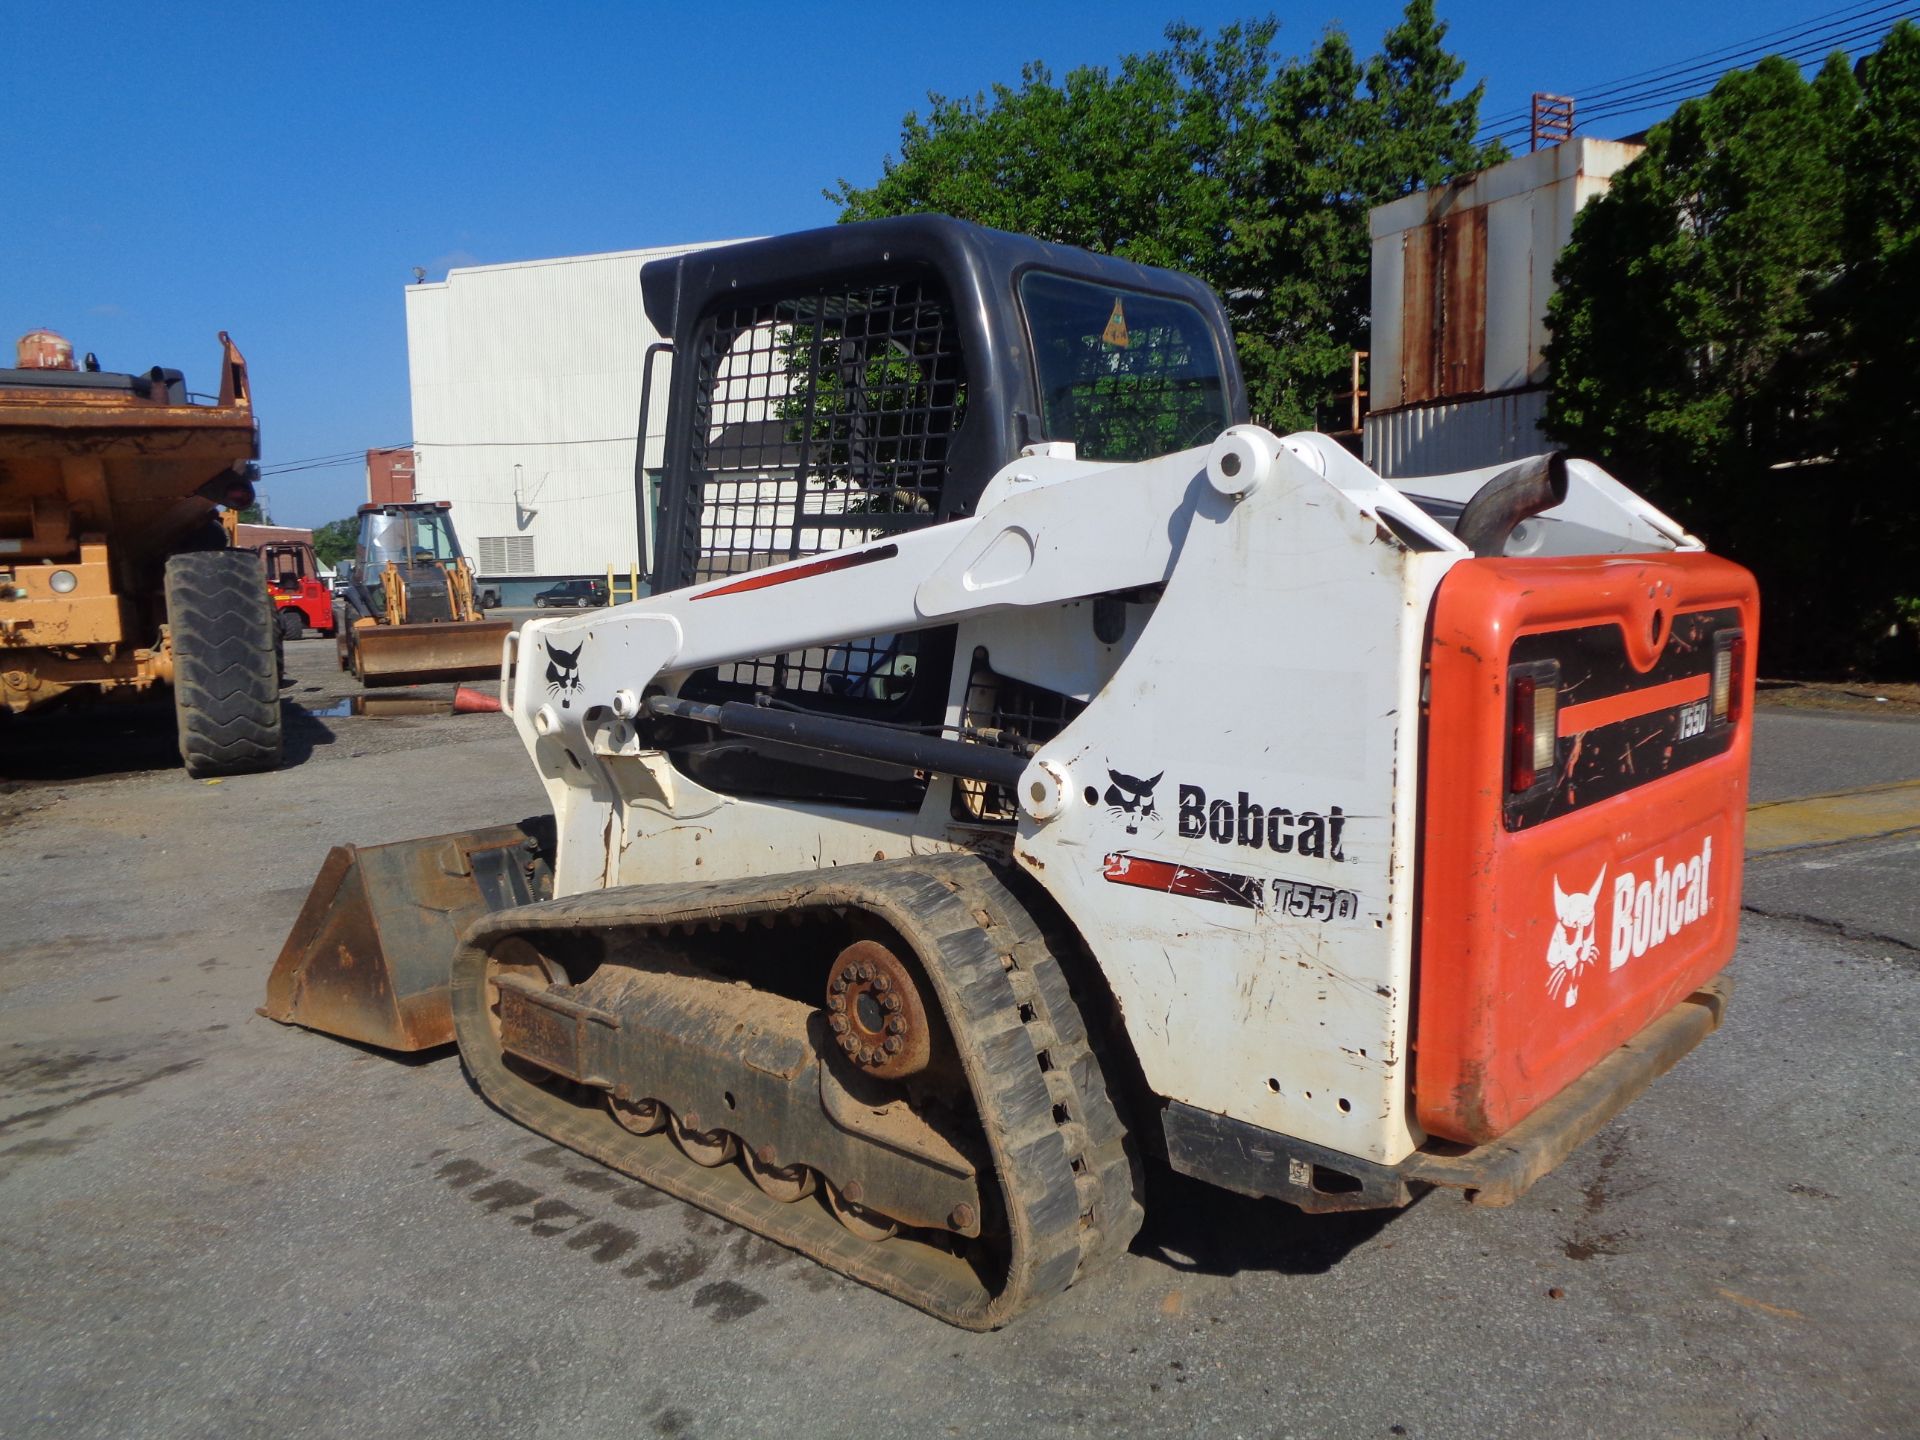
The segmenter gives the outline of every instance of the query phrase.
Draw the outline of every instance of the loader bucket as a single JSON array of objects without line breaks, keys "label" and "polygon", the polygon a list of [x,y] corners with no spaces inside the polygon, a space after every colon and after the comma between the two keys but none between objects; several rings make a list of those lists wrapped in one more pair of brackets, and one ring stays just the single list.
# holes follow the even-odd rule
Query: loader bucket
[{"label": "loader bucket", "polygon": [[501,669],[503,639],[514,627],[509,620],[484,620],[412,624],[396,626],[364,624],[355,627],[355,671],[364,686],[377,687],[438,683],[497,677]]},{"label": "loader bucket", "polygon": [[461,933],[482,915],[547,897],[551,889],[552,821],[540,820],[368,847],[338,846],[330,851],[271,972],[263,1016],[389,1050],[416,1051],[454,1042],[448,987],[450,961]]}]

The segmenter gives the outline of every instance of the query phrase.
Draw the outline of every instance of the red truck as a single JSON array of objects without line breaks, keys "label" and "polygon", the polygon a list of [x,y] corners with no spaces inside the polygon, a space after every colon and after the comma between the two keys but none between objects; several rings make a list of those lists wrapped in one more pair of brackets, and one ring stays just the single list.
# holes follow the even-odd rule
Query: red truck
[{"label": "red truck", "polygon": [[309,626],[330,637],[335,630],[332,590],[318,578],[318,566],[311,544],[304,541],[272,541],[257,547],[266,576],[268,593],[276,609],[276,622],[283,639],[301,639]]}]

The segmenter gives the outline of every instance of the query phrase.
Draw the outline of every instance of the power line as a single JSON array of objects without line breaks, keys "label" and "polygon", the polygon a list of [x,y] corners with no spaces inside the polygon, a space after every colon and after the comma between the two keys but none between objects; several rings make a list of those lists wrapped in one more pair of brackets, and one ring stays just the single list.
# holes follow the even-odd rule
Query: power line
[{"label": "power line", "polygon": [[[629,483],[610,490],[597,491],[582,495],[543,495],[533,508],[537,509],[559,504],[580,502],[621,496],[632,498],[635,492],[633,484]],[[468,497],[461,497],[458,503],[475,506],[486,505],[498,507],[520,507],[518,500]],[[768,500],[767,504],[776,503]]]},{"label": "power line", "polygon": [[633,441],[635,437],[630,434],[610,437],[582,438],[550,440],[472,441],[437,442],[431,441],[413,441],[414,448],[474,448],[497,447],[527,447],[621,443]]},{"label": "power line", "polygon": [[[1882,24],[1889,26],[1903,16],[1893,16],[1883,21],[1871,18],[1906,8],[1910,0],[1878,0],[1831,13],[1810,25],[1789,27],[1616,79],[1568,88],[1586,105],[1617,98],[1622,91],[1640,92],[1660,87],[1704,69],[1719,73],[1738,67],[1745,58],[1760,58],[1784,45],[1804,44],[1808,36],[1817,36],[1815,44],[1841,43],[1858,37],[1859,32],[1878,33]],[[1530,107],[1490,118],[1481,128],[1502,130],[1531,119]]]},{"label": "power line", "polygon": [[[539,440],[483,441],[415,441],[397,445],[372,447],[379,450],[438,448],[533,448],[561,446],[634,443],[633,435]],[[363,463],[367,450],[355,450],[286,461],[261,466],[261,477],[291,474],[311,470],[321,470]]]},{"label": "power line", "polygon": [[[1582,107],[1577,110],[1577,123],[1585,127],[1595,121],[1670,107],[1673,103],[1699,97],[1712,89],[1723,77],[1717,74],[1709,81],[1696,81],[1622,97],[1599,105]],[[1796,62],[1804,70],[1824,61],[1834,47],[1824,44],[1805,51],[1786,53],[1781,57]],[[1530,134],[1530,124],[1524,123],[1482,138],[1481,144],[1490,139],[1520,139]]]},{"label": "power line", "polygon": [[[1580,123],[1647,110],[1665,103],[1695,97],[1711,89],[1730,70],[1742,68],[1741,64],[1723,62],[1726,67],[1679,66],[1655,73],[1657,77],[1640,86],[1626,87],[1616,84],[1581,99],[1575,115]],[[1784,49],[1774,46],[1748,46],[1739,56],[1757,61],[1771,54],[1798,62],[1803,70],[1837,50],[1848,50],[1863,42],[1880,40],[1899,21],[1917,17],[1910,0],[1895,0],[1893,4],[1876,7],[1878,11],[1905,9],[1906,13],[1878,18],[1853,28],[1821,34],[1816,38]],[[1530,131],[1531,115],[1528,111],[1482,126],[1478,142],[1525,137]]]},{"label": "power line", "polygon": [[[1811,22],[1803,22],[1622,77],[1570,88],[1582,102],[1589,103],[1609,98],[1638,81],[1646,81],[1645,88],[1664,83],[1703,66],[1708,61],[1722,69],[1738,68],[1741,58],[1768,53],[1768,47],[1797,42],[1822,30],[1854,27],[1873,16],[1904,8],[1909,0],[1867,0],[1821,16]],[[1530,109],[1522,109],[1490,118],[1483,123],[1483,130],[1503,129],[1530,119]]]},{"label": "power line", "polygon": [[[1736,67],[1644,88],[1597,102],[1577,103],[1577,124],[1652,109],[1667,103],[1694,98],[1710,91],[1726,75],[1741,66]],[[1878,40],[1885,34],[1879,23],[1857,32],[1827,38],[1802,48],[1767,52],[1797,63],[1803,70],[1822,62],[1834,51],[1850,49],[1856,42]],[[1499,130],[1482,132],[1481,143],[1494,138],[1519,138],[1530,134],[1530,116]],[[1756,62],[1767,56],[1755,56]]]},{"label": "power line", "polygon": [[286,474],[308,469],[332,468],[348,464],[363,463],[366,449],[357,449],[283,461],[261,466],[259,473],[263,476]]}]

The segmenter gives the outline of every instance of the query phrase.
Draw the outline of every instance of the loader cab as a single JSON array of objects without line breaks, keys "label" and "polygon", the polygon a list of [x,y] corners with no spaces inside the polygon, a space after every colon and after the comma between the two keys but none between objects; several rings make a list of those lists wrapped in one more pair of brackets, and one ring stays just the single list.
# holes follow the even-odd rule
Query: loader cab
[{"label": "loader cab", "polygon": [[362,505],[360,509],[353,575],[364,589],[355,606],[366,613],[383,615],[388,623],[444,623],[473,618],[464,588],[457,584],[463,556],[452,522],[448,501]]},{"label": "loader cab", "polygon": [[[641,276],[648,316],[675,352],[651,571],[656,592],[692,586],[880,539],[970,514],[990,478],[1032,444],[1069,441],[1082,459],[1128,461],[1202,444],[1248,416],[1228,321],[1217,296],[1194,278],[929,215],[845,225],[649,262]],[[955,664],[953,630],[944,628],[758,658],[702,671],[684,680],[683,697],[717,701],[753,699],[899,724],[936,727],[945,720]],[[704,783],[729,792],[818,796],[885,805],[917,805],[924,780],[847,774],[740,740],[701,734],[671,748],[676,762]],[[1038,740],[1065,721],[1059,698],[992,681],[982,686]]]},{"label": "loader cab", "polygon": [[419,565],[438,565],[458,560],[462,554],[452,525],[450,509],[441,503],[421,505],[370,505],[361,507],[356,552],[360,574],[375,575],[389,562],[403,568]]},{"label": "loader cab", "polygon": [[1032,268],[1020,276],[1018,290],[1032,351],[1043,438],[1073,442],[1079,459],[1132,463],[1208,443],[1237,420],[1223,371],[1219,334],[1195,305],[1181,298],[1129,291],[1085,278]]}]

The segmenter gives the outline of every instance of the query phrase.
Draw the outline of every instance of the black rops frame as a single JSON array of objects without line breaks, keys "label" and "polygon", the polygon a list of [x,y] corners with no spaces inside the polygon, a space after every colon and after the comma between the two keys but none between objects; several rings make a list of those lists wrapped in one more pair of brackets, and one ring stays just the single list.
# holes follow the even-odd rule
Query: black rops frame
[{"label": "black rops frame", "polygon": [[[646,311],[656,333],[668,338],[678,362],[694,355],[701,326],[715,309],[790,299],[808,289],[934,274],[953,304],[967,389],[967,415],[950,448],[936,519],[946,520],[969,514],[989,479],[1026,445],[1045,440],[1037,379],[1017,281],[1032,269],[1186,302],[1201,311],[1213,333],[1229,415],[1239,424],[1247,417],[1247,401],[1224,308],[1209,287],[1190,276],[930,214],[848,224],[713,248],[647,263],[640,274]],[[655,594],[690,584],[700,544],[702,484],[692,472],[696,371],[690,363],[675,363],[670,381],[653,578]],[[636,451],[636,495],[644,496],[645,435]],[[645,545],[645,515],[637,517]]]}]

